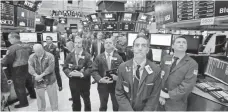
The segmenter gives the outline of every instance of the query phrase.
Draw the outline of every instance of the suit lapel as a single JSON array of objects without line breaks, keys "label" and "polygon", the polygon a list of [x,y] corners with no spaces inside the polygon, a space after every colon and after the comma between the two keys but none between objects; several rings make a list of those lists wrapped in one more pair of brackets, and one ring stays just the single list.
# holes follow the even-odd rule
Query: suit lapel
[{"label": "suit lapel", "polygon": [[73,59],[72,60],[73,64],[76,65],[78,64],[76,62],[75,51],[72,53],[71,54]]},{"label": "suit lapel", "polygon": [[[78,61],[78,65],[83,65],[84,63],[85,57],[85,52],[84,49],[80,57],[77,58],[79,58]],[[82,58],[83,56],[84,58],[84,59]]]},{"label": "suit lapel", "polygon": [[183,58],[183,59],[180,60],[180,61],[173,69],[170,73],[170,74],[177,70],[177,69],[181,67],[185,64],[186,64],[186,63],[188,59],[187,55],[186,54]]},{"label": "suit lapel", "polygon": [[[127,73],[126,73],[128,77],[128,79],[130,83],[131,89],[133,86],[133,59],[132,59],[125,65],[127,65],[126,68],[125,68]],[[131,91],[131,93],[132,93],[132,92]]]},{"label": "suit lapel", "polygon": [[172,56],[169,56],[169,58],[168,56],[166,60],[165,58],[164,66],[167,66],[167,70],[164,70],[168,73],[165,73],[164,79],[164,83],[165,82],[170,74],[170,72],[169,72],[172,64],[168,65],[165,64],[166,61],[168,61],[172,62]]}]

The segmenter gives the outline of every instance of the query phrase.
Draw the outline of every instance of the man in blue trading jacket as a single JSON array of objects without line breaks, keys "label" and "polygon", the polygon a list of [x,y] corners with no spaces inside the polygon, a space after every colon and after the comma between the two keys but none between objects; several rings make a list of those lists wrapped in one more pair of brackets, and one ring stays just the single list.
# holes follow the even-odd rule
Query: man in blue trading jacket
[{"label": "man in blue trading jacket", "polygon": [[161,94],[159,99],[160,103],[159,110],[174,111],[186,111],[187,107],[187,100],[188,96],[192,90],[196,82],[198,71],[198,64],[191,58],[186,54],[187,46],[187,41],[184,36],[179,36],[174,40],[173,45],[174,52],[173,56],[168,55],[163,58],[161,62],[161,70],[162,68],[161,77],[163,78],[162,85],[162,89]]},{"label": "man in blue trading jacket", "polygon": [[71,92],[73,103],[72,105],[73,111],[81,111],[81,103],[80,96],[83,98],[84,102],[84,110],[87,111],[91,111],[90,92],[90,84],[91,86],[90,79],[91,68],[92,66],[91,55],[83,49],[82,45],[82,41],[83,39],[78,36],[75,39],[74,44],[75,48],[74,52],[71,52],[66,58],[63,69],[64,73],[69,77],[69,84]]},{"label": "man in blue trading jacket", "polygon": [[147,52],[148,54],[149,48],[149,40],[142,36],[139,36],[134,40],[133,45],[133,49],[134,55],[133,59],[121,64],[118,69],[118,79],[116,85],[116,96],[119,106],[119,111],[153,111],[157,109],[159,103],[159,99],[161,87],[161,83],[162,81],[160,77],[160,68],[159,68],[152,62],[148,59],[146,57]]},{"label": "man in blue trading jacket", "polygon": [[62,82],[59,69],[59,60],[58,62],[59,54],[59,50],[56,45],[54,45],[52,40],[54,39],[50,36],[48,36],[47,35],[46,40],[47,45],[44,46],[45,51],[49,52],[54,55],[55,59],[55,73],[57,81],[58,87],[59,87],[59,91],[63,90],[62,89]]},{"label": "man in blue trading jacket", "polygon": [[[108,103],[109,94],[110,94],[112,102],[113,107],[113,111],[117,111],[118,109],[118,104],[116,100],[115,93],[115,89],[116,81],[118,76],[114,75],[116,73],[111,73],[109,74],[105,72],[115,69],[117,69],[119,65],[123,62],[122,58],[118,55],[118,53],[114,51],[114,43],[112,39],[108,38],[105,41],[104,46],[106,51],[96,57],[92,67],[92,75],[96,82],[98,82],[98,91],[100,99],[100,106],[99,110],[102,111],[106,111],[107,109],[107,101]],[[112,79],[114,80],[111,80]]]},{"label": "man in blue trading jacket", "polygon": [[[27,86],[28,91],[30,95],[31,98],[36,98],[36,95],[33,84],[32,79],[28,72],[28,62],[29,56],[32,52],[32,50],[28,44],[23,44],[20,40],[20,36],[16,33],[10,33],[8,36],[8,38],[12,46],[9,47],[6,55],[1,62],[4,65],[10,64],[13,67],[12,72],[12,78],[14,86],[15,91],[18,99],[19,100],[19,104],[14,106],[16,107],[14,108],[19,108],[28,106],[29,105],[28,103],[25,86]],[[26,84],[27,82],[27,85]]]}]

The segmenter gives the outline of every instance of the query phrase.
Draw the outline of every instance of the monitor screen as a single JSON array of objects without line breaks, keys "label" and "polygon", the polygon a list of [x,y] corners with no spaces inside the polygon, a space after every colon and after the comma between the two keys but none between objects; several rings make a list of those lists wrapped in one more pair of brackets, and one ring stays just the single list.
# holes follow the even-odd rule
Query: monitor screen
[{"label": "monitor screen", "polygon": [[172,36],[172,34],[151,34],[150,37],[151,41],[150,42],[151,45],[166,46],[171,46]]},{"label": "monitor screen", "polygon": [[131,21],[132,19],[132,13],[124,13],[123,21]]},{"label": "monitor screen", "polygon": [[156,49],[152,48],[153,60],[153,61],[160,62],[161,61],[162,53],[162,49]]},{"label": "monitor screen", "polygon": [[138,21],[145,22],[147,22],[147,17],[148,19],[149,15],[142,13],[140,13],[138,17]]},{"label": "monitor screen", "polygon": [[53,39],[53,41],[58,41],[57,34],[58,33],[43,33],[43,41],[46,41],[46,37],[49,36],[51,36]]},{"label": "monitor screen", "polygon": [[91,14],[92,23],[93,22],[99,22],[99,20],[97,14]]},{"label": "monitor screen", "polygon": [[102,16],[103,21],[117,21],[117,13],[113,12],[105,12],[101,14]]},{"label": "monitor screen", "polygon": [[22,33],[18,34],[20,35],[20,40],[23,42],[37,42],[37,33]]},{"label": "monitor screen", "polygon": [[128,46],[133,46],[133,42],[137,37],[138,34],[136,33],[128,33]]}]

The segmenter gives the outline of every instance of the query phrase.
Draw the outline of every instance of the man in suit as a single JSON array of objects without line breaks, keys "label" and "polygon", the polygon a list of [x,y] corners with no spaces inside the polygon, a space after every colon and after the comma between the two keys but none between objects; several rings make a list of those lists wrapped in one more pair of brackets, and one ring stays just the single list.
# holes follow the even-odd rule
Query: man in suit
[{"label": "man in suit", "polygon": [[198,64],[191,58],[186,54],[187,46],[187,41],[184,36],[178,36],[174,41],[172,46],[174,50],[174,54],[172,56],[168,55],[163,58],[161,62],[161,70],[162,68],[161,77],[163,78],[162,85],[162,89],[161,94],[159,99],[160,103],[159,110],[174,111],[186,111],[187,107],[187,100],[188,96],[192,90],[196,82],[198,71]]},{"label": "man in suit", "polygon": [[159,68],[152,62],[146,58],[146,55],[149,50],[149,42],[146,37],[140,36],[134,40],[133,45],[133,49],[134,55],[133,59],[130,60],[123,63],[119,66],[118,73],[118,79],[116,85],[116,96],[119,106],[119,111],[153,111],[157,109],[159,101],[159,98],[161,87],[160,68]]},{"label": "man in suit", "polygon": [[44,46],[44,50],[54,55],[55,59],[55,73],[57,81],[58,87],[59,87],[59,91],[63,90],[62,89],[62,82],[59,69],[59,60],[58,62],[59,54],[59,50],[57,46],[53,44],[53,38],[51,36],[47,36],[46,39],[46,43],[48,44]]},{"label": "man in suit", "polygon": [[75,48],[74,52],[70,53],[65,60],[63,70],[66,75],[69,79],[69,84],[71,92],[73,103],[72,105],[73,111],[81,111],[81,103],[80,96],[83,98],[85,107],[84,110],[87,111],[91,111],[90,92],[90,84],[91,86],[90,79],[91,68],[92,66],[91,55],[83,49],[82,44],[82,38],[81,38],[78,36],[76,36],[74,43]]},{"label": "man in suit", "polygon": [[[115,74],[110,74],[109,78],[108,75],[106,72],[107,71],[115,69],[117,69],[119,65],[123,62],[122,58],[118,55],[118,53],[114,51],[114,43],[112,39],[108,38],[105,41],[104,46],[106,51],[96,57],[92,67],[92,75],[95,80],[98,84],[98,91],[100,99],[100,106],[99,110],[102,111],[106,111],[107,109],[107,104],[109,96],[110,93],[113,107],[113,111],[117,111],[118,109],[118,104],[116,100],[115,93],[115,87],[116,81],[118,76],[114,75]],[[112,78],[113,80],[110,79]]]},{"label": "man in suit", "polygon": [[95,59],[97,55],[98,55],[104,52],[105,51],[104,46],[104,44],[102,40],[103,38],[103,33],[102,32],[98,32],[97,35],[97,40],[95,40],[92,44],[91,54],[94,58]]},{"label": "man in suit", "polygon": [[32,50],[28,44],[25,44],[20,41],[20,36],[16,33],[10,33],[8,36],[9,41],[12,45],[8,48],[6,56],[1,60],[1,64],[5,65],[3,66],[10,65],[11,68],[12,66],[12,79],[14,86],[15,92],[19,101],[19,104],[15,105],[15,108],[19,108],[26,107],[29,105],[28,103],[26,91],[25,87],[27,87],[29,93],[31,98],[36,98],[36,94],[33,86],[32,77],[29,75],[28,70],[28,62],[29,56],[32,52]]}]

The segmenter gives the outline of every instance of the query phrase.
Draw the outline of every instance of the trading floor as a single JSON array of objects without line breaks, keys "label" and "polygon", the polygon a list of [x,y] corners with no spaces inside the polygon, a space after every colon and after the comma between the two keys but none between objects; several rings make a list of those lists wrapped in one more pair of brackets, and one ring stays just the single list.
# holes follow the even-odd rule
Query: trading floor
[{"label": "trading floor", "polygon": [[[72,101],[69,101],[69,99],[71,96],[70,94],[69,81],[68,79],[62,71],[62,67],[60,66],[62,82],[63,84],[63,90],[59,92],[58,93],[58,97],[59,111],[72,111],[71,104],[72,106]],[[100,103],[99,97],[97,89],[97,84],[92,84],[91,87],[90,91],[91,105],[92,111],[99,111],[99,107]],[[29,105],[30,106],[26,107],[17,109],[14,108],[14,105],[18,104],[20,102],[17,102],[10,106],[11,111],[37,111],[37,103],[36,99],[31,99],[28,95]],[[51,111],[51,109],[47,93],[46,94],[46,111]],[[112,108],[111,99],[109,98],[108,106],[108,110],[106,111],[112,111]],[[64,58],[62,51],[61,54],[60,64],[63,64],[63,56]],[[82,111],[84,110],[83,107],[84,109],[83,99],[81,100],[82,104]],[[91,78],[92,80],[93,82],[93,78]]]}]

